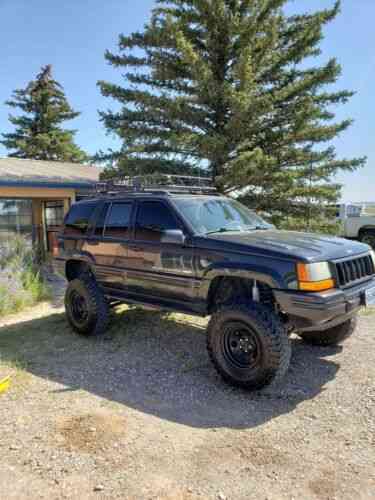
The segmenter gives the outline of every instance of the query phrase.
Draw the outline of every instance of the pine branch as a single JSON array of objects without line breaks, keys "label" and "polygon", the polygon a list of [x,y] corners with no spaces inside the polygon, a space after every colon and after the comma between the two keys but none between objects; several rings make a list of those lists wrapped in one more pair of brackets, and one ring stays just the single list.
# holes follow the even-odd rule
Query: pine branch
[{"label": "pine branch", "polygon": [[[276,222],[282,222],[282,211],[300,228],[308,210],[315,213],[309,204],[311,198],[320,204],[333,203],[340,195],[340,186],[331,179],[341,171],[353,171],[365,165],[366,158],[338,159],[331,141],[350,127],[352,120],[336,120],[335,107],[347,103],[354,93],[347,90],[332,90],[331,85],[337,82],[342,69],[334,57],[324,64],[311,65],[311,58],[318,56],[325,29],[339,13],[341,3],[337,2],[330,8],[288,17],[283,10],[287,0],[158,0],[150,20],[142,31],[119,37],[118,53],[105,52],[108,63],[121,70],[124,79],[121,85],[100,81],[99,86],[103,95],[116,100],[121,109],[115,112],[110,110],[99,113],[107,132],[116,134],[122,141],[121,150],[100,156],[103,161],[110,161],[112,174],[117,168],[137,172],[157,168],[178,173],[199,165],[228,193],[246,193],[243,200],[255,208],[269,212]],[[317,216],[317,224],[324,222]]]}]

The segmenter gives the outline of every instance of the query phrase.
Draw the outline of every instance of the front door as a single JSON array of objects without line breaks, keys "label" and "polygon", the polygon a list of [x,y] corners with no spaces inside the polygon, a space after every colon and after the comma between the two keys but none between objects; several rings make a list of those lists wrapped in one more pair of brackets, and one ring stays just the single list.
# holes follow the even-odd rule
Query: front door
[{"label": "front door", "polygon": [[176,244],[163,241],[163,233],[167,230],[184,230],[183,226],[168,203],[163,200],[157,201],[148,201],[144,200],[138,202],[136,214],[134,240],[129,244],[128,255],[129,270],[127,278],[129,291],[145,298],[156,299],[174,300],[180,302],[192,302],[195,297],[194,291],[195,277],[193,262],[193,248],[188,245]]}]

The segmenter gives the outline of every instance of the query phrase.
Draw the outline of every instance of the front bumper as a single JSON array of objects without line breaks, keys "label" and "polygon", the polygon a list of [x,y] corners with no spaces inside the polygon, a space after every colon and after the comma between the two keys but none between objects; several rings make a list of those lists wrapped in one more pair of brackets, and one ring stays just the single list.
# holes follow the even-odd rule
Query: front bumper
[{"label": "front bumper", "polygon": [[367,289],[375,286],[375,278],[362,283],[348,289],[337,289],[319,293],[310,293],[294,291],[276,290],[274,292],[276,300],[279,305],[281,310],[288,315],[290,323],[299,331],[323,331],[340,324],[354,316],[365,303],[365,293]]}]

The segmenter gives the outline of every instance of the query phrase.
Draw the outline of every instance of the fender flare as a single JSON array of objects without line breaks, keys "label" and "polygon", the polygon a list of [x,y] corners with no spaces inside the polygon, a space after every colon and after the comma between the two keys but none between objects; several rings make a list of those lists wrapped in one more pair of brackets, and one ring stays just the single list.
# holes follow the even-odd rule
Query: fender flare
[{"label": "fender flare", "polygon": [[209,295],[210,288],[215,278],[221,277],[224,278],[237,278],[260,281],[266,284],[273,289],[278,289],[285,288],[285,286],[281,275],[275,272],[275,270],[270,268],[259,266],[240,265],[224,263],[223,265],[217,265],[206,270],[206,271],[203,277],[199,292],[200,299],[206,302]]},{"label": "fender flare", "polygon": [[83,253],[79,253],[81,254],[73,254],[66,257],[64,265],[65,276],[67,277],[68,273],[67,272],[68,265],[73,262],[76,263],[87,266],[88,270],[92,270],[92,268],[95,264],[95,262],[91,255],[89,254]]}]

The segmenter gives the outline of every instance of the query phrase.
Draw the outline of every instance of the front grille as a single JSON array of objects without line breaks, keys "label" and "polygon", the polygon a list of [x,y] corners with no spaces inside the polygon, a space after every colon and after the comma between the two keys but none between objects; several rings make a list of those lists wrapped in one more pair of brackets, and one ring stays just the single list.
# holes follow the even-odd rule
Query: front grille
[{"label": "front grille", "polygon": [[375,274],[375,269],[373,261],[371,255],[367,255],[365,256],[351,259],[335,263],[336,269],[336,273],[339,287],[345,287],[355,283],[356,282],[362,280],[371,276]]}]

